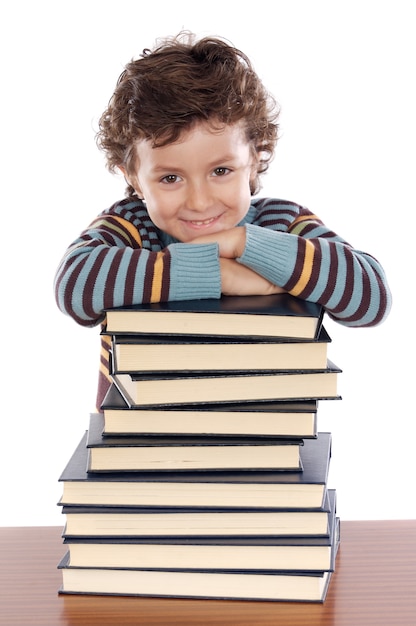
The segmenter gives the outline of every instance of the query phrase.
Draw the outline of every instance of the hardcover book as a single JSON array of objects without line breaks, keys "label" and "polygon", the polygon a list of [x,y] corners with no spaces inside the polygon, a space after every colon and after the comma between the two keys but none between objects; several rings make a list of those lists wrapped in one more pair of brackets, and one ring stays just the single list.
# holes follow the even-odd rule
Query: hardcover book
[{"label": "hardcover book", "polygon": [[87,594],[164,597],[264,601],[324,602],[332,573],[328,571],[318,572],[279,572],[249,571],[225,572],[212,570],[204,571],[193,571],[133,569],[77,568],[69,565],[66,557],[60,564],[63,582],[60,594]]},{"label": "hardcover book", "polygon": [[326,368],[321,370],[251,372],[243,372],[220,374],[191,375],[167,374],[112,374],[112,378],[130,406],[151,406],[176,405],[198,403],[283,400],[322,399],[335,399],[339,397],[337,389],[339,368],[329,360]]},{"label": "hardcover book", "polygon": [[330,338],[323,325],[317,339],[309,341],[285,339],[225,337],[166,336],[160,335],[113,335],[112,339],[113,369],[114,373],[152,372],[213,372],[240,371],[287,370],[324,369],[327,364],[327,350]]},{"label": "hardcover book", "polygon": [[88,452],[86,445],[87,437],[85,433],[59,478],[63,490],[59,505],[138,507],[202,507],[225,508],[297,508],[304,509],[321,507],[324,501],[331,453],[331,433],[318,433],[317,439],[306,439],[300,449],[300,454],[303,471],[247,471],[129,472],[95,473],[87,472]]},{"label": "hardcover book", "polygon": [[219,299],[209,299],[165,302],[110,309],[106,311],[106,331],[111,334],[122,333],[201,335],[292,337],[315,339],[320,331],[324,310],[320,305],[296,298],[288,294],[278,294],[265,296],[224,296]]},{"label": "hardcover book", "polygon": [[114,383],[110,387],[101,408],[104,420],[103,433],[110,435],[207,435],[230,436],[263,436],[295,438],[309,438],[317,436],[317,412],[318,404],[317,400],[305,401],[292,401],[228,403],[214,403],[195,405],[183,405],[179,408],[175,406],[156,407],[130,407]]},{"label": "hardcover book", "polygon": [[104,420],[102,414],[91,414],[88,433],[87,446],[89,452],[88,471],[132,471],[213,470],[239,470],[243,469],[260,470],[301,470],[300,455],[300,448],[303,443],[301,439],[294,440],[273,438],[200,437],[122,436],[111,436],[103,435]]}]

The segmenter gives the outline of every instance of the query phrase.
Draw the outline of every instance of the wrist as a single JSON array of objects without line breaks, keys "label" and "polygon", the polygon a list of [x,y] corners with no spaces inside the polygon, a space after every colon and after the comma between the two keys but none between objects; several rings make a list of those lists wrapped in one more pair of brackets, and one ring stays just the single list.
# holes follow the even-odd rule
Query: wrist
[{"label": "wrist", "polygon": [[237,259],[243,256],[245,250],[246,244],[246,226],[241,226],[239,227],[235,227],[236,239],[234,249],[234,258]]}]

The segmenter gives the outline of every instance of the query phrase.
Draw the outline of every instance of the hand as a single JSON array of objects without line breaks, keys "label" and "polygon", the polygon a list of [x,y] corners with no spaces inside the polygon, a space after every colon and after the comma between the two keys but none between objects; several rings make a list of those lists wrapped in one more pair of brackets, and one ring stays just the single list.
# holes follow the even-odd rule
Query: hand
[{"label": "hand", "polygon": [[273,294],[284,293],[285,290],[273,284],[263,277],[252,270],[232,259],[220,258],[221,280],[221,290],[224,295],[240,296],[249,295],[269,295]]},{"label": "hand", "polygon": [[219,257],[230,259],[235,259],[242,256],[246,242],[246,232],[244,227],[235,227],[230,229],[209,235],[201,236],[194,239],[189,243],[203,244],[204,243],[217,243],[219,247]]}]

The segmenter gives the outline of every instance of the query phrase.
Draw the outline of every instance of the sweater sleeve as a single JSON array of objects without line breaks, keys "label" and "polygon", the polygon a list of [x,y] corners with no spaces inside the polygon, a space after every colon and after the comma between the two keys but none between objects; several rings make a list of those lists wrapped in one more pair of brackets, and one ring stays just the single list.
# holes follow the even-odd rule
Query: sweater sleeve
[{"label": "sweater sleeve", "polygon": [[329,229],[314,215],[304,208],[291,205],[285,216],[289,222],[285,229],[270,219],[269,208],[267,227],[263,227],[260,219],[258,224],[246,224],[246,246],[243,254],[238,260],[275,284],[280,286],[296,297],[320,303],[332,318],[347,326],[371,326],[381,323],[387,316],[391,307],[391,296],[384,271],[379,262],[369,254],[355,249],[339,236]]},{"label": "sweater sleeve", "polygon": [[56,272],[54,283],[56,302],[61,311],[70,316],[81,325],[94,326],[103,321],[105,309],[142,303],[196,298],[219,298],[221,294],[221,279],[217,244],[198,245],[173,243],[163,248],[150,221],[139,217],[125,203],[122,210],[106,212],[94,220],[91,224],[68,248]]}]

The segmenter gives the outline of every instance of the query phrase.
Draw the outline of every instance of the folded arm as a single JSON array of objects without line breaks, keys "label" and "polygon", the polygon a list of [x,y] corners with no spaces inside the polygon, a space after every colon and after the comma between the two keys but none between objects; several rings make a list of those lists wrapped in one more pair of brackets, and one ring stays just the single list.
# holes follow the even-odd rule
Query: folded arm
[{"label": "folded arm", "polygon": [[56,272],[54,284],[56,301],[61,311],[72,317],[81,325],[94,326],[105,319],[105,309],[150,302],[199,298],[219,298],[221,294],[221,277],[217,243],[200,245],[174,243],[164,248],[157,236],[156,231],[148,218],[131,214],[124,204],[118,213],[104,214],[99,217],[69,246]]},{"label": "folded arm", "polygon": [[344,325],[355,326],[371,326],[382,322],[388,315],[391,305],[391,296],[384,271],[379,262],[369,254],[355,249],[323,224],[318,218],[305,209],[301,209],[286,230],[270,227],[265,228],[258,224],[246,224],[212,236],[196,239],[194,243],[217,241],[221,258],[231,259],[256,273],[266,281],[299,298],[320,303],[332,317]]}]

